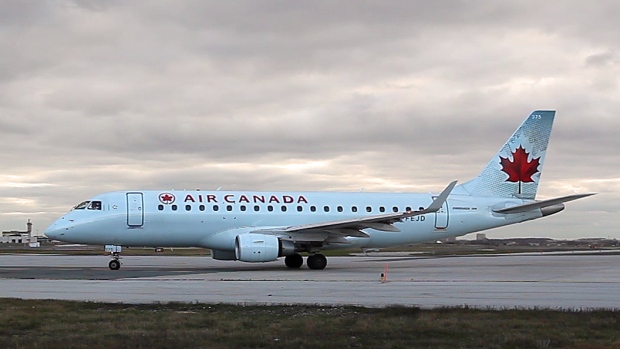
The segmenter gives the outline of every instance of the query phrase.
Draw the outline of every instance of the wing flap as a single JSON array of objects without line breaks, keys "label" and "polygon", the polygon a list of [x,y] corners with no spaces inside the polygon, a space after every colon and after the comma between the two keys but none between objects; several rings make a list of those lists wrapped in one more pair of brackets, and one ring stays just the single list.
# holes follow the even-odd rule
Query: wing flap
[{"label": "wing flap", "polygon": [[358,237],[366,238],[370,236],[369,235],[361,231],[356,229],[345,228],[342,228],[338,229],[328,229],[325,231],[331,234],[339,234],[343,236],[347,236]]},{"label": "wing flap", "polygon": [[384,223],[380,222],[376,222],[376,223],[369,222],[364,224],[369,228],[370,228],[381,231],[392,232],[400,232],[400,229],[399,229],[391,224]]}]

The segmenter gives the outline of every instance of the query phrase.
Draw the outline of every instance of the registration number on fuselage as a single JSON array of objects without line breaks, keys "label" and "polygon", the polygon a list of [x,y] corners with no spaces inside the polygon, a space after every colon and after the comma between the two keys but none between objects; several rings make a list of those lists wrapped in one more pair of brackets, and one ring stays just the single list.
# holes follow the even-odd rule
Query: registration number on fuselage
[{"label": "registration number on fuselage", "polygon": [[425,221],[426,217],[423,215],[420,215],[418,216],[407,217],[402,220],[404,221],[417,222],[421,222]]}]

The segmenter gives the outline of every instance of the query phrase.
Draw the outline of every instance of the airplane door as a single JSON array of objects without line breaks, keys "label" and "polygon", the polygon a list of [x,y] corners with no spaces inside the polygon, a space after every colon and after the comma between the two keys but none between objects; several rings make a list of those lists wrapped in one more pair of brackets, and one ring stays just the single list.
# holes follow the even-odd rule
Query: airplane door
[{"label": "airplane door", "polygon": [[[446,229],[448,225],[449,221],[449,217],[448,202],[446,201],[440,209],[436,212],[435,213],[435,229],[440,230]],[[433,197],[433,200],[437,198]]]},{"label": "airplane door", "polygon": [[127,201],[127,222],[128,226],[133,227],[138,227],[142,226],[144,221],[143,198],[143,193],[132,192],[134,193],[126,193]]}]

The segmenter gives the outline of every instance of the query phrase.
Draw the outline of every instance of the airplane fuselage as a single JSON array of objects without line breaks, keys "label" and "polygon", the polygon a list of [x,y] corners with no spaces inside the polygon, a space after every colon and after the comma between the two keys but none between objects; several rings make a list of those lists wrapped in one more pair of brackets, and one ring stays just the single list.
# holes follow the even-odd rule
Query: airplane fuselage
[{"label": "airplane fuselage", "polygon": [[[92,198],[83,208],[72,210],[48,228],[61,240],[76,243],[109,245],[164,247],[200,247],[234,252],[235,236],[258,227],[279,227],[339,220],[398,212],[405,212],[426,207],[434,200],[432,194],[391,193],[277,192],[271,192],[134,191],[105,193]],[[406,218],[393,226],[401,231],[364,230],[368,237],[345,237],[346,241],[338,241],[323,245],[323,249],[356,247],[378,248],[443,239],[542,217],[543,213],[539,210],[509,215],[494,213],[494,209],[520,205],[528,201],[516,199],[476,197],[451,194],[440,210],[434,213]],[[304,241],[311,240],[310,233],[305,233]],[[317,241],[324,241],[323,237],[317,237]],[[99,203],[93,208],[92,202]]]}]

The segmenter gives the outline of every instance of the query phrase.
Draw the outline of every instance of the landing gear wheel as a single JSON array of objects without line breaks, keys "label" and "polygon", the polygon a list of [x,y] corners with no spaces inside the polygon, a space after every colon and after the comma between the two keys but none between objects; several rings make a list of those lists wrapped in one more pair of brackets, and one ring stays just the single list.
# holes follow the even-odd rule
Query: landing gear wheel
[{"label": "landing gear wheel", "polygon": [[112,270],[116,270],[120,269],[121,264],[120,261],[116,260],[111,260],[109,263],[109,268]]},{"label": "landing gear wheel", "polygon": [[301,267],[303,264],[303,258],[300,254],[294,253],[296,254],[290,255],[285,257],[285,265],[289,268],[293,269],[297,269]]},{"label": "landing gear wheel", "polygon": [[307,264],[310,269],[319,270],[321,270],[325,268],[327,264],[327,260],[325,256],[321,254],[312,254],[314,255],[310,255],[307,259]]}]

